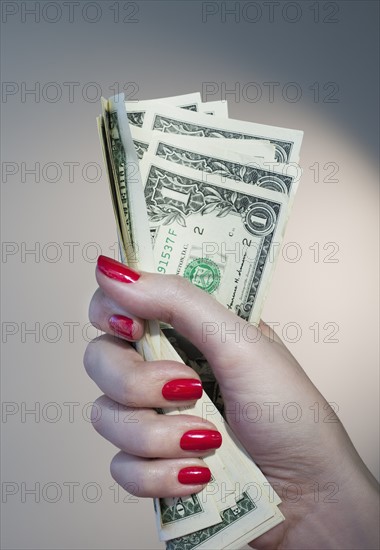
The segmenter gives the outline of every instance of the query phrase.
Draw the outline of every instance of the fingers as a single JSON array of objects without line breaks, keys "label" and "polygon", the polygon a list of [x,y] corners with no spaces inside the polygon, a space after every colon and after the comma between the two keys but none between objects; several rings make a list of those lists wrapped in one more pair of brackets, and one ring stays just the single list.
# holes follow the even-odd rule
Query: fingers
[{"label": "fingers", "polygon": [[185,496],[191,494],[199,492],[211,478],[211,473],[204,462],[200,459],[166,459],[148,460],[119,452],[114,458],[111,463],[111,474],[115,481],[131,494],[142,497],[156,497],[160,498]]},{"label": "fingers", "polygon": [[144,329],[144,319],[160,319],[171,324],[198,347],[214,355],[215,360],[220,353],[213,354],[212,348],[218,349],[219,341],[203,342],[202,323],[210,321],[215,326],[215,319],[224,320],[226,315],[235,323],[237,318],[228,312],[212,298],[180,277],[160,276],[145,273],[141,276],[117,262],[100,257],[97,273],[97,277],[100,287],[94,296],[90,306],[90,320],[95,326],[108,333],[94,340],[87,348],[84,361],[87,372],[105,394],[95,402],[92,418],[95,430],[121,450],[112,463],[111,470],[115,479],[131,493],[141,496],[182,496],[200,491],[211,478],[211,473],[200,458],[219,448],[222,443],[221,435],[212,423],[199,417],[188,415],[160,415],[152,407],[185,406],[192,403],[201,396],[202,388],[197,374],[184,364],[173,361],[159,361],[145,362],[125,340],[133,341],[142,337]]},{"label": "fingers", "polygon": [[172,406],[178,407],[193,404],[195,400],[200,398],[202,394],[202,385],[196,372],[185,364],[172,361],[161,361],[145,362],[130,344],[118,338],[107,335],[103,335],[90,343],[85,351],[84,364],[87,372],[102,391],[110,398],[120,404],[135,407],[152,407],[166,408]]},{"label": "fingers", "polygon": [[105,294],[121,307],[131,312],[134,316],[149,319],[159,319],[172,325],[180,333],[202,351],[210,361],[211,357],[217,374],[218,370],[229,369],[234,362],[239,347],[247,342],[247,334],[252,342],[256,342],[258,349],[265,344],[265,339],[254,337],[261,330],[238,318],[233,312],[228,310],[220,304],[210,295],[195,286],[182,277],[169,275],[161,275],[149,273],[138,274],[119,262],[100,256],[96,274],[99,285]]},{"label": "fingers", "polygon": [[138,340],[142,337],[144,330],[144,321],[140,318],[134,316],[130,313],[118,303],[108,296],[99,288],[94,294],[89,307],[89,318],[91,323],[97,328],[105,332],[130,341]]},{"label": "fingers", "polygon": [[273,329],[268,325],[261,319],[259,325],[261,332],[268,340],[270,342],[274,341],[280,344],[284,344],[280,338]]},{"label": "fingers", "polygon": [[107,397],[102,395],[94,404],[92,418],[93,425],[98,432],[117,447],[127,453],[136,456],[148,458],[183,458],[203,456],[220,447],[222,443],[221,435],[212,423],[196,416],[186,415],[161,415],[152,409],[144,408],[137,408],[119,405]]}]

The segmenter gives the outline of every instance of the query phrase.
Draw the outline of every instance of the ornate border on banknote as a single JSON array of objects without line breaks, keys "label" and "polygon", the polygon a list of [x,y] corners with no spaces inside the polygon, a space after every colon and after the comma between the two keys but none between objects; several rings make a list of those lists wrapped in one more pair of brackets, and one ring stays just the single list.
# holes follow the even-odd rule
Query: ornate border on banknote
[{"label": "ornate border on banknote", "polygon": [[141,160],[145,152],[148,150],[149,144],[145,143],[142,142],[135,139],[133,141],[135,146],[136,152],[139,160]]},{"label": "ornate border on banknote", "polygon": [[247,514],[253,511],[257,506],[247,493],[243,492],[242,497],[236,501],[236,506],[232,508],[229,508],[221,512],[221,522],[215,525],[198,531],[189,535],[167,541],[166,550],[190,550],[206,541],[208,541],[214,536],[218,534],[225,529],[229,528],[231,524],[239,520]]},{"label": "ornate border on banknote", "polygon": [[179,147],[172,146],[165,143],[159,143],[155,153],[159,157],[169,160],[174,163],[191,167],[211,174],[220,175],[233,180],[268,189],[290,195],[293,183],[295,178],[271,171],[267,171],[253,166],[245,165],[208,155],[202,154]]},{"label": "ornate border on banknote", "polygon": [[[171,133],[209,138],[207,137],[234,139],[246,139],[244,140],[255,139],[262,140],[269,139],[265,136],[253,136],[249,134],[238,132],[223,130],[210,126],[207,127],[199,124],[190,123],[174,118],[155,114],[153,124],[151,129]],[[293,141],[285,141],[272,138],[269,141],[275,146],[276,152],[276,158],[277,162],[288,162],[294,145]]]}]

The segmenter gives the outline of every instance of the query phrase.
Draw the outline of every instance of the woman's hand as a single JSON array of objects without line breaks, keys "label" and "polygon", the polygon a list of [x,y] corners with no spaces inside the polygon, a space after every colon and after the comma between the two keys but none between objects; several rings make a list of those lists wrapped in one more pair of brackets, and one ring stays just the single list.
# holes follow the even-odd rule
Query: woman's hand
[{"label": "woman's hand", "polygon": [[99,287],[90,304],[90,321],[106,334],[89,343],[84,360],[87,372],[105,394],[96,401],[94,428],[121,450],[112,461],[111,472],[117,482],[137,496],[181,496],[200,491],[210,479],[210,472],[201,457],[221,446],[221,437],[211,420],[188,415],[167,416],[158,414],[153,408],[189,405],[201,396],[201,385],[197,374],[184,364],[171,361],[144,362],[129,342],[140,339],[144,330],[144,319],[158,319],[171,325],[198,348],[208,360],[219,383],[229,424],[283,501],[281,510],[285,516],[284,522],[255,540],[254,548],[345,548],[376,548],[378,502],[375,482],[356,452],[342,425],[331,408],[278,337],[263,323],[256,329],[219,304],[216,300],[181,277],[146,273],[138,274],[116,261],[100,256],[96,274]]}]

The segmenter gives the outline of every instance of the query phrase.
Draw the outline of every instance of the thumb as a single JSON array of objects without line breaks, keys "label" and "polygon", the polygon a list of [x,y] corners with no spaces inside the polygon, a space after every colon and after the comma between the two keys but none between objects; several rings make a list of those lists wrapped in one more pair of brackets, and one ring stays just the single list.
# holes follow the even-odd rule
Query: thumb
[{"label": "thumb", "polygon": [[237,347],[246,345],[247,341],[255,344],[253,352],[259,354],[265,353],[266,340],[258,327],[244,321],[222,305],[212,296],[197,287],[181,276],[156,274],[144,272],[138,273],[123,264],[105,256],[99,256],[96,275],[99,285],[105,294],[133,315],[149,320],[157,319],[169,324],[199,349],[213,366],[217,378],[227,367],[231,372],[231,367],[236,361]]}]

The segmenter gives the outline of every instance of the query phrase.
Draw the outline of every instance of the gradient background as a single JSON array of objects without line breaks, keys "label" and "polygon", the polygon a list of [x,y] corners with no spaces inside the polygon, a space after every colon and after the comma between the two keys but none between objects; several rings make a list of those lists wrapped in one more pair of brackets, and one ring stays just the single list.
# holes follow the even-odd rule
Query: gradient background
[{"label": "gradient background", "polygon": [[[87,326],[87,307],[95,287],[94,270],[97,253],[115,255],[116,234],[105,174],[98,174],[93,163],[103,166],[94,119],[101,108],[96,94],[113,95],[116,84],[131,99],[144,99],[209,89],[206,84],[214,81],[216,93],[203,99],[221,99],[223,87],[237,92],[228,96],[231,117],[305,130],[301,161],[304,173],[284,242],[297,244],[300,260],[292,262],[296,250],[293,244],[279,261],[263,314],[264,320],[280,323],[277,331],[288,339],[295,338],[295,331],[286,332],[287,323],[298,323],[299,340],[287,345],[328,400],[338,405],[340,417],[369,469],[378,477],[379,453],[378,418],[378,184],[376,160],[378,148],[378,1],[310,2],[279,2],[272,19],[264,2],[217,3],[187,2],[77,2],[71,22],[66,2],[2,2],[2,137],[2,281],[2,390],[3,408],[2,427],[2,549],[149,549],[164,547],[157,542],[152,503],[118,492],[109,474],[109,463],[116,450],[96,434],[88,422],[90,404],[100,393],[84,372],[81,359],[88,340],[97,333]],[[299,101],[291,102],[280,91],[291,81],[303,92]],[[246,84],[252,82],[262,89],[262,98],[255,102],[248,101]],[[39,162],[40,181],[22,171],[22,165],[31,168]],[[330,330],[326,323],[337,324],[336,342],[323,342]],[[279,82],[272,102],[264,82]],[[22,87],[30,89],[39,83],[37,95],[22,94]],[[319,342],[314,342],[312,329],[319,322]],[[332,166],[337,168],[336,182],[328,181]],[[71,179],[67,163],[78,163]],[[325,262],[334,248],[336,263]],[[218,13],[202,19],[205,8]],[[70,98],[68,82],[74,83],[74,96]],[[39,20],[24,10],[40,11]],[[235,15],[223,13],[223,7],[235,9]],[[24,494],[35,486],[36,494]],[[7,175],[10,166],[18,173]],[[25,255],[25,248],[38,251]],[[313,257],[318,246],[320,258]],[[317,165],[321,174],[314,178]]]}]

